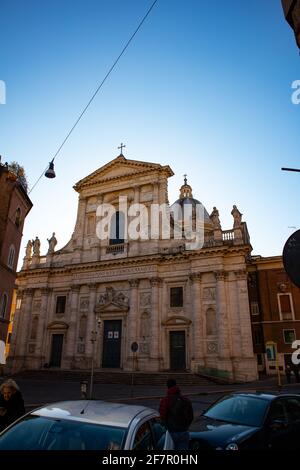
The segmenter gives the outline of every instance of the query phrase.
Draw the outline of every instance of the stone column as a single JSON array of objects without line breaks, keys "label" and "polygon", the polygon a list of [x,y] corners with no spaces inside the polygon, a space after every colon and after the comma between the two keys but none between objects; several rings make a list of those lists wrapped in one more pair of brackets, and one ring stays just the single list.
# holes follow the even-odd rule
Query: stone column
[{"label": "stone column", "polygon": [[218,336],[218,354],[221,359],[229,359],[230,355],[229,332],[228,327],[227,304],[225,282],[227,275],[226,271],[216,271],[215,275],[217,283],[217,314]]},{"label": "stone column", "polygon": [[69,326],[67,334],[66,355],[66,359],[70,361],[70,367],[74,357],[74,353],[76,349],[77,339],[76,334],[77,330],[78,310],[78,299],[79,295],[80,287],[79,285],[75,285],[71,287],[71,296],[70,315]]},{"label": "stone column", "polygon": [[41,304],[39,317],[38,321],[38,325],[36,341],[37,341],[36,346],[36,356],[40,356],[40,367],[42,367],[45,362],[45,356],[43,356],[43,346],[45,342],[46,326],[46,319],[49,294],[52,291],[47,287],[41,289]]},{"label": "stone column", "polygon": [[29,288],[29,289],[24,290],[24,296],[20,313],[21,315],[19,326],[20,331],[18,333],[18,339],[20,343],[19,349],[17,346],[17,356],[27,356],[27,350],[26,350],[28,339],[32,309],[32,305],[34,293],[34,289]]},{"label": "stone column", "polygon": [[159,202],[159,187],[157,182],[154,182],[153,185],[153,203],[158,204]]},{"label": "stone column", "polygon": [[200,290],[201,282],[201,273],[192,273],[190,276],[192,296],[192,317],[193,321],[192,330],[192,361],[198,365],[200,364],[204,365],[204,354],[205,356],[204,347],[203,317],[201,306]]},{"label": "stone column", "polygon": [[229,297],[228,310],[228,319],[230,327],[231,347],[232,359],[235,365],[240,359],[241,355],[241,329],[239,313],[238,293],[238,289],[236,279],[234,272],[230,273],[230,277],[227,285],[229,289],[228,293]]},{"label": "stone column", "polygon": [[22,298],[25,302],[25,295],[23,290],[19,289],[18,288],[17,295],[16,305],[17,307],[14,315],[13,322],[13,326],[11,338],[9,354],[9,358],[12,358],[19,353],[20,341],[22,335],[21,330],[21,323],[22,319],[21,308],[18,308],[19,303],[21,302],[21,307],[23,307]]},{"label": "stone column", "polygon": [[92,355],[93,347],[91,339],[92,339],[92,331],[97,331],[96,320],[96,316],[94,310],[96,304],[97,284],[92,282],[89,286],[90,293],[89,298],[89,305],[87,325],[86,333],[85,346],[85,353],[87,357],[91,357]]},{"label": "stone column", "polygon": [[131,346],[132,342],[138,342],[138,333],[137,329],[138,325],[138,293],[139,279],[133,279],[129,281],[130,287],[130,308],[128,312],[128,323],[127,321],[128,329],[128,334],[127,338],[128,338],[127,348],[128,353],[127,354],[127,360],[131,360],[129,367],[132,368],[133,366],[132,359],[133,353],[131,350]]},{"label": "stone column", "polygon": [[247,274],[246,270],[239,270],[235,271],[237,290],[238,304],[239,308],[240,328],[241,342],[242,356],[248,358],[253,357],[253,351],[252,336],[250,314],[247,279]]},{"label": "stone column", "polygon": [[152,370],[159,370],[160,345],[160,325],[159,296],[161,282],[161,278],[150,278],[151,288],[151,316],[150,325],[151,323],[150,332],[150,358],[151,364],[150,366]]},{"label": "stone column", "polygon": [[159,204],[168,203],[167,185],[167,181],[165,178],[159,182],[159,200]]}]

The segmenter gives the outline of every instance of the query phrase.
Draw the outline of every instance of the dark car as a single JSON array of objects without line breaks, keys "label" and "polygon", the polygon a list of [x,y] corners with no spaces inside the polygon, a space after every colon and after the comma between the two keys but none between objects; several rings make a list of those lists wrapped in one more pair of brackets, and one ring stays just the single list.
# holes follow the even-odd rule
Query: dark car
[{"label": "dark car", "polygon": [[190,449],[194,451],[205,450],[216,450],[277,449],[298,449],[300,438],[300,395],[293,394],[285,395],[280,395],[261,393],[241,393],[226,395],[208,408],[193,424],[190,430]]}]

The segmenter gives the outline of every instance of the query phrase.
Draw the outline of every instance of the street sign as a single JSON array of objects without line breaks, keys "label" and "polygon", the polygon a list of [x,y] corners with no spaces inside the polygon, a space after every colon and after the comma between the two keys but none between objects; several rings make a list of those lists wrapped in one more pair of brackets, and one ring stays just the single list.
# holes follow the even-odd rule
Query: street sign
[{"label": "street sign", "polygon": [[288,239],[285,244],[283,251],[283,261],[284,267],[290,279],[296,286],[300,288],[300,230],[295,231]]},{"label": "street sign", "polygon": [[131,348],[132,352],[137,352],[138,348],[138,344],[137,342],[133,342],[131,345]]}]

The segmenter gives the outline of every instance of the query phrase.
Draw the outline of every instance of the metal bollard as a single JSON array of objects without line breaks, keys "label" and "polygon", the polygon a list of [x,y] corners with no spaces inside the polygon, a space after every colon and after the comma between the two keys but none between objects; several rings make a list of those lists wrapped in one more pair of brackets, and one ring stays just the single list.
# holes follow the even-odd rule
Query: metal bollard
[{"label": "metal bollard", "polygon": [[84,380],[83,381],[82,380],[80,384],[81,398],[83,399],[87,399],[87,386],[88,382]]}]

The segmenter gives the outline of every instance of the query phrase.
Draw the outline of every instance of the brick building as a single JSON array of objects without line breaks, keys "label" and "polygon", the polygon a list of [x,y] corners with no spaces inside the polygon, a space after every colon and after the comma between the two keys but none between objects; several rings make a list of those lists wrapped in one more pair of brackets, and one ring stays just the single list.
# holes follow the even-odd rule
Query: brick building
[{"label": "brick building", "polygon": [[[251,318],[254,353],[256,354],[259,371],[264,371],[268,374],[276,373],[276,348],[278,353],[278,358],[280,370],[284,370],[285,364],[291,360],[291,355],[295,351],[292,347],[293,340],[300,339],[300,289],[293,284],[288,277],[284,269],[281,256],[268,257],[252,256],[250,264],[248,266],[248,284]],[[277,344],[273,347],[267,345],[272,341]]]},{"label": "brick building", "polygon": [[15,173],[11,171],[9,166],[0,164],[0,341],[6,341],[13,291],[15,283],[17,266],[20,246],[22,237],[22,231],[25,218],[32,207],[32,203],[28,196],[23,183],[22,177],[18,177]]}]

